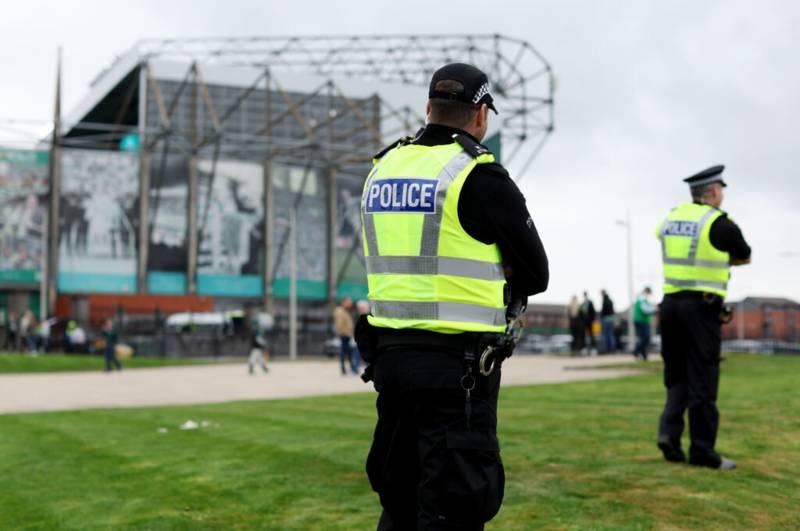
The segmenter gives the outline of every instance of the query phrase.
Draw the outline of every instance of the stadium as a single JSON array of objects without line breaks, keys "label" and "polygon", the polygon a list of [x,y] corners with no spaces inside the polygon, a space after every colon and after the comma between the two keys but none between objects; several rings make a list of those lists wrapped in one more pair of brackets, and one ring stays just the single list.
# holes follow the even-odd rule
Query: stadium
[{"label": "stadium", "polygon": [[[366,286],[358,219],[361,188],[373,155],[386,143],[415,132],[425,121],[419,103],[432,70],[456,57],[467,57],[487,72],[503,107],[487,144],[511,170],[526,170],[553,129],[552,71],[546,60],[527,42],[500,36],[341,37],[200,39],[140,41],[95,78],[79,104],[62,116],[58,87],[53,132],[35,150],[0,150],[3,255],[0,259],[0,305],[17,315],[29,308],[39,316],[96,324],[109,315],[121,316],[129,340],[140,354],[167,354],[155,338],[165,316],[179,312],[226,312],[237,317],[234,329],[255,311],[275,315],[279,345],[293,321],[298,324],[303,352],[317,352],[328,332],[331,309],[341,297],[366,298]],[[291,301],[296,301],[295,319],[289,319]],[[208,352],[199,343],[186,352]]]}]

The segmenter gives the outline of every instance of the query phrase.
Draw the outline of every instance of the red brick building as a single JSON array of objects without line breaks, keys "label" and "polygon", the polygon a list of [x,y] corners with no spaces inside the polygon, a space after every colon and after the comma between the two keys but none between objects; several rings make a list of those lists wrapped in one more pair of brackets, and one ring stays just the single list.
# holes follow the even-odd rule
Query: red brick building
[{"label": "red brick building", "polygon": [[569,325],[567,317],[567,306],[562,304],[532,303],[528,307],[525,314],[525,325],[529,332],[547,335],[569,333]]},{"label": "red brick building", "polygon": [[723,340],[742,339],[766,339],[784,341],[796,343],[800,341],[800,304],[789,299],[770,297],[748,297],[740,301],[728,303],[734,308],[734,317],[731,323],[723,326],[722,335]]}]

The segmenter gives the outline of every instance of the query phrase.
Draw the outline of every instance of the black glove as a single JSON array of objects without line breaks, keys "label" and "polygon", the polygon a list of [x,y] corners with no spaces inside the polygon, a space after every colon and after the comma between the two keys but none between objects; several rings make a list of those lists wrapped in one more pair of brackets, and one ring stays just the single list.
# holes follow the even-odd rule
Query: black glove
[{"label": "black glove", "polygon": [[354,337],[361,356],[366,362],[372,364],[375,360],[378,352],[377,343],[377,335],[374,327],[369,323],[367,314],[361,314],[358,319],[355,326]]}]

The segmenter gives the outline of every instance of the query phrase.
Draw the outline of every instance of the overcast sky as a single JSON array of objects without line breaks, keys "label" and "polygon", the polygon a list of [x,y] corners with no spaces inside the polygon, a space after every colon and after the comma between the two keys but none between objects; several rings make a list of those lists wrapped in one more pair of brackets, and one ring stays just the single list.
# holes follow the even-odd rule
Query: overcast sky
[{"label": "overcast sky", "polygon": [[[800,63],[796,35],[800,22],[800,3],[789,1],[585,1],[403,2],[353,0],[348,2],[164,1],[4,1],[0,25],[0,118],[49,119],[51,115],[56,47],[64,49],[64,108],[69,111],[86,92],[89,82],[118,55],[139,39],[199,36],[402,34],[498,34],[527,40],[549,60],[557,76],[556,131],[520,183],[551,260],[551,286],[537,301],[558,303],[587,288],[596,300],[599,289],[605,286],[622,307],[627,303],[624,229],[613,222],[631,210],[636,290],[648,282],[658,287],[660,276],[659,248],[654,236],[655,226],[671,207],[689,198],[682,178],[716,163],[726,164],[727,195],[723,206],[740,225],[754,250],[752,265],[734,270],[730,298],[752,295],[788,296],[800,300],[800,283],[796,278],[800,263],[800,186],[796,181],[797,130],[800,123]],[[425,92],[419,91],[420,109],[424,108]]]}]

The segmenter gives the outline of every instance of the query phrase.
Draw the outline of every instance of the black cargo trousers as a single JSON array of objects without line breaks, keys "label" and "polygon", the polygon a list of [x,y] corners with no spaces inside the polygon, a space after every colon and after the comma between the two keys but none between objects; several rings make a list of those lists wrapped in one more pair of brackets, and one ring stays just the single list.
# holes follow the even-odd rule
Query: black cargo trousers
[{"label": "black cargo trousers", "polygon": [[496,415],[500,378],[499,369],[488,377],[477,375],[475,388],[471,393],[471,416],[467,427],[465,408],[465,393],[459,381],[464,373],[463,353],[435,351],[395,349],[381,353],[375,364],[375,386],[379,393],[376,404],[378,416],[373,442],[367,461],[367,473],[372,487],[379,495],[383,510],[377,529],[381,531],[438,530],[480,530],[499,510],[503,499],[505,478],[496,433]]},{"label": "black cargo trousers", "polygon": [[659,423],[659,439],[666,439],[676,448],[680,447],[680,439],[684,429],[683,415],[688,410],[691,445],[689,451],[690,462],[712,466],[719,466],[720,458],[715,449],[719,420],[719,413],[716,405],[720,375],[721,329],[720,313],[722,302],[720,298],[703,298],[702,293],[681,292],[673,295],[665,295],[660,308],[660,323],[662,339],[662,355],[664,362],[664,383],[667,390],[667,398]]}]

